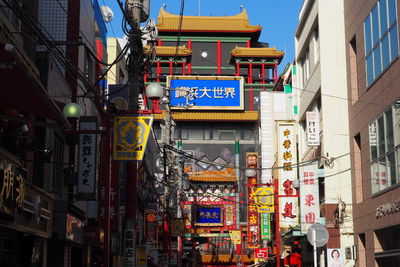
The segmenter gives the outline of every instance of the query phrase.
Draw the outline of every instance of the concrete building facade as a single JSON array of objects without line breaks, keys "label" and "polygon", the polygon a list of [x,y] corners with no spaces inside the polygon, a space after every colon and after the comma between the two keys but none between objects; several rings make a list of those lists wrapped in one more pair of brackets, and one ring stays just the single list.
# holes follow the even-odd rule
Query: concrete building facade
[{"label": "concrete building facade", "polygon": [[348,93],[351,99],[348,103],[349,109],[353,195],[354,229],[358,258],[355,266],[399,266],[400,245],[398,239],[400,223],[399,202],[399,190],[398,147],[400,141],[398,128],[399,116],[398,108],[400,79],[398,75],[400,66],[398,59],[398,11],[399,1],[394,0],[344,1],[345,35]]}]

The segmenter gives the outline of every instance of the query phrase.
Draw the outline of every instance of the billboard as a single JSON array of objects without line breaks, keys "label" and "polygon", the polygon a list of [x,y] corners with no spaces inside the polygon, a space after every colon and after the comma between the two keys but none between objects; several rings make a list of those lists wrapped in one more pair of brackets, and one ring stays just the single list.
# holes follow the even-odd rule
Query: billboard
[{"label": "billboard", "polygon": [[223,226],[223,213],[222,206],[199,206],[196,210],[196,216],[195,225],[198,226]]},{"label": "billboard", "polygon": [[192,111],[194,109],[201,110],[244,110],[244,81],[243,77],[222,76],[167,76],[167,87],[171,89],[170,96],[170,101],[172,109],[185,109],[189,107]]},{"label": "billboard", "polygon": [[317,164],[301,167],[300,176],[301,181],[300,184],[300,189],[301,193],[300,197],[301,217],[301,233],[306,234],[310,226],[315,223],[319,222],[320,216],[319,193],[319,189],[317,173]]}]

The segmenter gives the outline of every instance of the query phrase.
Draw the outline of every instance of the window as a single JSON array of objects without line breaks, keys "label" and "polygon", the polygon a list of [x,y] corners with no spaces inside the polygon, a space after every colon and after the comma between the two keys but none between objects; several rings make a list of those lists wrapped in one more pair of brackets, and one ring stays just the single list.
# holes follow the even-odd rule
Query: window
[{"label": "window", "polygon": [[388,66],[392,62],[397,58],[399,53],[398,48],[398,32],[397,27],[396,4],[395,0],[379,0],[367,17],[364,21],[364,32],[366,72],[367,76],[366,82],[367,86],[371,85]]},{"label": "window", "polygon": [[309,51],[308,48],[302,60],[302,79],[303,87],[305,87],[306,83],[308,80],[310,73],[310,64],[309,55]]},{"label": "window", "polygon": [[400,115],[398,101],[392,105],[391,109],[386,110],[382,115],[369,124],[369,141],[371,165],[371,180],[372,192],[373,194],[390,187],[400,182],[400,178],[397,178],[400,174],[399,164],[400,160],[400,134],[399,127]]}]

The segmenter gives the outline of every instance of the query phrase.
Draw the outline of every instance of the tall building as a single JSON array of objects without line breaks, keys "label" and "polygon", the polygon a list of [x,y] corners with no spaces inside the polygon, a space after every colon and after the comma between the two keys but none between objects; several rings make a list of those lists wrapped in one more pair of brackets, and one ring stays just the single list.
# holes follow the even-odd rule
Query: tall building
[{"label": "tall building", "polygon": [[[0,188],[0,266],[86,266],[88,262],[92,264],[102,257],[102,242],[100,238],[101,230],[98,223],[97,204],[96,199],[99,162],[94,155],[98,145],[95,133],[85,135],[85,145],[82,141],[83,135],[77,136],[78,130],[83,128],[98,131],[97,127],[87,128],[88,116],[99,125],[104,114],[101,99],[96,95],[102,92],[102,81],[97,82],[102,74],[100,62],[105,60],[106,30],[98,2],[89,0],[84,1],[66,0],[48,1],[44,0],[28,1],[1,1],[1,16],[0,23],[1,41],[0,72],[5,90],[1,90],[0,105],[1,122],[0,131]],[[71,111],[81,110],[87,118],[68,119],[67,116],[79,114],[63,114],[62,109],[69,106],[70,102],[76,103]],[[87,169],[83,170],[83,160]]]},{"label": "tall building", "polygon": [[[326,250],[322,250],[321,259],[325,258],[330,262],[334,250],[338,250],[343,266],[350,266],[354,265],[353,257],[347,253],[353,247],[352,198],[352,184],[351,180],[348,114],[347,110],[348,104],[346,62],[344,35],[345,31],[343,14],[344,10],[343,1],[329,1],[305,0],[299,14],[299,22],[295,33],[296,81],[293,85],[293,91],[296,96],[298,105],[299,139],[299,162],[300,194],[301,234],[306,234],[310,226],[314,223],[319,222],[325,225],[329,233],[329,239],[327,243]],[[312,263],[313,259],[309,257],[304,257],[305,263]],[[312,211],[306,210],[319,205],[321,209]],[[318,182],[318,186],[310,187],[311,182]]]},{"label": "tall building", "polygon": [[398,146],[400,142],[399,133],[399,95],[398,87],[400,82],[398,74],[400,65],[398,61],[399,51],[399,30],[398,26],[399,6],[399,1],[392,0],[344,1],[345,33],[345,39],[347,62],[347,75],[349,102],[350,136],[352,167],[354,231],[357,253],[356,266],[399,266],[400,260],[398,236],[400,225],[399,200],[399,172],[398,165],[399,159]]},{"label": "tall building", "polygon": [[[260,91],[271,89],[278,78],[277,67],[283,57],[283,53],[258,40],[262,28],[258,25],[250,25],[246,10],[234,16],[215,17],[187,16],[180,17],[161,9],[158,18],[159,41],[155,47],[144,49],[148,53],[154,53],[154,58],[152,72],[145,74],[145,82],[153,82],[166,83],[167,92],[170,96],[171,115],[176,124],[172,137],[173,141],[181,140],[180,151],[184,171],[181,175],[189,182],[185,186],[183,203],[171,198],[172,207],[178,207],[183,204],[182,216],[176,214],[169,209],[167,213],[170,217],[183,217],[186,226],[185,235],[164,235],[164,239],[172,242],[171,250],[163,250],[164,255],[170,253],[170,262],[185,261],[191,266],[203,264],[230,264],[254,262],[253,249],[262,246],[257,210],[247,191],[255,189],[259,172],[252,173],[251,177],[244,177],[246,167],[256,167],[260,164],[257,153],[258,133],[257,127],[260,95]],[[168,114],[155,115],[155,131],[157,139],[161,141],[169,138],[169,134],[162,119]],[[242,242],[238,247],[226,241],[232,231],[240,231],[239,238]],[[163,180],[172,183],[180,179],[179,174],[175,174]],[[177,252],[185,257],[175,257]]]}]

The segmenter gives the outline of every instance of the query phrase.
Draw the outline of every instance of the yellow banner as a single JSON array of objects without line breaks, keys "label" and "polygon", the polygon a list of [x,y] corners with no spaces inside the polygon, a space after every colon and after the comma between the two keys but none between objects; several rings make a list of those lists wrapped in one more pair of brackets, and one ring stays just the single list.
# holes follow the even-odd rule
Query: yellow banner
[{"label": "yellow banner", "polygon": [[149,135],[153,120],[153,116],[118,116],[114,118],[114,126],[113,149],[113,160],[142,160],[144,155]]},{"label": "yellow banner", "polygon": [[241,244],[241,231],[231,231],[229,232],[231,240],[233,244]]},{"label": "yellow banner", "polygon": [[260,187],[255,190],[253,194],[255,203],[257,204],[257,211],[260,213],[274,213],[274,188],[272,187]]}]

